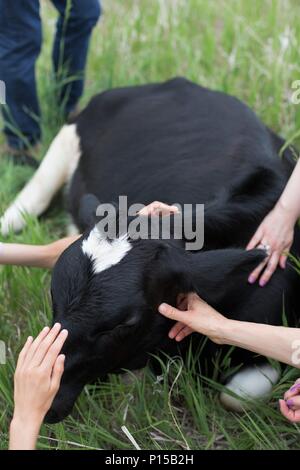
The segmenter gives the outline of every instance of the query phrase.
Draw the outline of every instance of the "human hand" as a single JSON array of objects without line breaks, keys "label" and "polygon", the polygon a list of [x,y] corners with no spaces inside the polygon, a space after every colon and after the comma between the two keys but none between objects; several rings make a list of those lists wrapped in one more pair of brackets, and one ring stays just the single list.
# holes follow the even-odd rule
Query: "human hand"
[{"label": "human hand", "polygon": [[280,408],[281,413],[290,421],[294,423],[300,422],[300,378],[295,383],[285,394],[283,400],[279,400]]},{"label": "human hand", "polygon": [[34,341],[32,337],[28,338],[19,356],[14,378],[14,401],[15,405],[13,417],[10,430],[10,449],[34,449],[39,430],[45,416],[50,407],[59,388],[61,379],[64,369],[64,363],[65,357],[60,352],[68,334],[67,330],[61,330],[61,326],[58,322],[52,329],[45,327]]},{"label": "human hand", "polygon": [[223,340],[223,336],[222,332],[224,328],[229,320],[215,310],[204,301],[195,293],[190,293],[186,296],[182,296],[179,299],[179,309],[166,304],[161,304],[158,309],[160,313],[169,318],[178,321],[171,329],[169,333],[169,337],[178,341],[180,341],[190,334],[195,331],[209,337],[214,343],[222,344]]},{"label": "human hand", "polygon": [[295,219],[278,204],[265,218],[248,244],[246,248],[248,250],[256,248],[262,248],[266,250],[268,256],[250,275],[248,279],[249,283],[253,284],[260,277],[259,286],[264,287],[270,279],[279,264],[282,269],[286,268],[286,263],[288,254],[293,242]]},{"label": "human hand", "polygon": [[173,205],[172,206],[161,202],[159,201],[154,201],[139,211],[139,215],[147,216],[158,215],[167,216],[165,215],[175,214],[179,212],[179,210],[177,206]]}]

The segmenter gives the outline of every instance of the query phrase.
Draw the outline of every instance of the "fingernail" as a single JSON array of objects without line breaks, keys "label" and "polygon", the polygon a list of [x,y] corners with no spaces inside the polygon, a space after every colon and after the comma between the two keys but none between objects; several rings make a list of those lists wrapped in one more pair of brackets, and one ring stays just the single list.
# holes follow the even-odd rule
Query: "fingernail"
[{"label": "fingernail", "polygon": [[296,391],[299,389],[300,389],[300,383],[299,383],[295,385],[290,388],[290,390],[291,392]]},{"label": "fingernail", "polygon": [[254,276],[250,276],[248,279],[248,281],[251,285],[252,284],[255,282],[256,278]]},{"label": "fingernail", "polygon": [[68,334],[68,330],[64,329],[63,329],[60,334]]},{"label": "fingernail", "polygon": [[43,329],[43,331],[44,331],[51,329],[47,326],[46,325]]},{"label": "fingernail", "polygon": [[260,280],[259,283],[260,287],[264,287],[266,285],[266,281],[264,280]]},{"label": "fingernail", "polygon": [[165,313],[167,308],[166,304],[164,303],[162,303],[159,307],[159,309],[158,309],[161,313]]},{"label": "fingernail", "polygon": [[61,327],[61,324],[59,323],[55,323],[53,327],[54,328]]},{"label": "fingernail", "polygon": [[292,399],[288,399],[286,402],[287,406],[290,408],[294,406],[294,401]]}]

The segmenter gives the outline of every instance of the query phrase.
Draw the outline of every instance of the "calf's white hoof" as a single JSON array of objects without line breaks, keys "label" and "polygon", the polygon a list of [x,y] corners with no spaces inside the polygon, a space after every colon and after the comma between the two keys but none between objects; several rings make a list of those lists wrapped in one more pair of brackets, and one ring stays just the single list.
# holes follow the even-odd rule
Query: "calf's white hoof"
[{"label": "calf's white hoof", "polygon": [[259,399],[266,398],[272,390],[273,386],[278,380],[280,375],[277,369],[276,369],[267,363],[265,364],[257,365],[243,368],[242,370],[234,375],[226,385],[226,389],[236,396],[234,396],[224,391],[220,393],[220,401],[227,410],[239,412],[243,411],[247,407],[243,399],[247,399],[252,401]]},{"label": "calf's white hoof", "polygon": [[75,224],[71,223],[67,226],[67,236],[72,236],[79,235],[80,233],[79,229],[78,228]]},{"label": "calf's white hoof", "polygon": [[16,205],[9,207],[1,218],[0,221],[0,227],[1,235],[3,236],[7,236],[10,232],[11,231],[15,232],[15,233],[20,231],[25,227],[26,223],[23,216],[21,208],[20,210]]}]

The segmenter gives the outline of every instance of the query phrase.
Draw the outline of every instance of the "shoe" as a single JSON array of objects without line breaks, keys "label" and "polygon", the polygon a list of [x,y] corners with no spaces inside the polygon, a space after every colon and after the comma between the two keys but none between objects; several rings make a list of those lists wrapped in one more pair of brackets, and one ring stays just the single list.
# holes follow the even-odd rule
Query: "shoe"
[{"label": "shoe", "polygon": [[25,166],[29,166],[35,169],[39,167],[39,163],[36,158],[29,153],[27,149],[17,149],[12,147],[8,147],[5,149],[5,153],[8,154],[9,158],[13,163],[15,165]]},{"label": "shoe", "polygon": [[80,109],[78,105],[76,105],[75,108],[74,108],[68,113],[66,118],[66,122],[70,124],[76,119],[80,112]]}]

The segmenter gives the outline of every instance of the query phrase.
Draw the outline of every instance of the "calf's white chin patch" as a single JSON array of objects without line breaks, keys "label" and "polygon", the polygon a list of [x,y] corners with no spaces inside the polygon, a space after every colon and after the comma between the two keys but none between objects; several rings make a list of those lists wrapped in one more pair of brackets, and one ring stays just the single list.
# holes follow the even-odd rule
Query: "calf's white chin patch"
[{"label": "calf's white chin patch", "polygon": [[91,259],[93,263],[93,270],[95,274],[99,273],[119,263],[126,255],[132,247],[128,239],[127,233],[124,235],[111,241],[106,239],[104,235],[95,227],[90,233],[87,239],[82,242],[82,252]]}]

